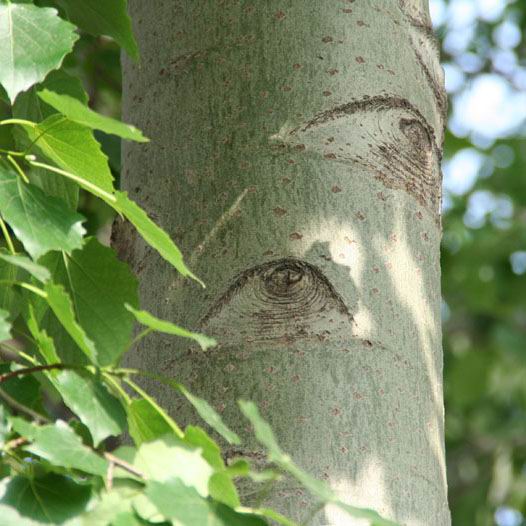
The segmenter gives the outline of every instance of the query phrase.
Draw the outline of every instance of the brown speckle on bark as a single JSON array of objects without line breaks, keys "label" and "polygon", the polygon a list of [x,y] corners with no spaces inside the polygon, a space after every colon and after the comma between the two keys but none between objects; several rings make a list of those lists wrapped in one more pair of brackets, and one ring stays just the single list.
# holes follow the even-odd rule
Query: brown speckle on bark
[{"label": "brown speckle on bark", "polygon": [[303,235],[297,232],[294,232],[289,235],[289,239],[293,241],[298,241],[302,239],[303,239]]},{"label": "brown speckle on bark", "polygon": [[339,186],[335,185],[331,188],[331,191],[334,193],[338,193],[342,192],[342,190]]},{"label": "brown speckle on bark", "polygon": [[356,62],[360,64],[366,63],[365,62],[365,61],[363,57],[362,56],[358,56],[356,57],[355,58]]},{"label": "brown speckle on bark", "polygon": [[273,213],[278,217],[281,217],[287,214],[287,210],[281,207],[277,207],[273,209]]},{"label": "brown speckle on bark", "polygon": [[325,43],[329,43],[333,42],[334,38],[330,36],[326,36],[322,38],[322,42]]},{"label": "brown speckle on bark", "polygon": [[280,10],[276,12],[274,16],[276,20],[281,21],[286,17],[286,15],[284,11]]}]

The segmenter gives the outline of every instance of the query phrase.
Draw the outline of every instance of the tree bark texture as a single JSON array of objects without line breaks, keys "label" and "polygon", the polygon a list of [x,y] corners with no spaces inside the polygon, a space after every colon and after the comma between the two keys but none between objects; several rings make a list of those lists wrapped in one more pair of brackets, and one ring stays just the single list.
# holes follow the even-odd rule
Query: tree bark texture
[{"label": "tree bark texture", "polygon": [[[143,305],[157,315],[218,338],[219,346],[205,353],[168,338],[151,336],[129,359],[129,364],[174,376],[212,403],[245,439],[242,449],[227,449],[228,456],[247,455],[258,465],[262,455],[237,408],[237,398],[253,399],[270,422],[283,448],[306,470],[329,483],[348,503],[372,508],[406,525],[449,525],[444,462],[439,248],[440,238],[440,162],[446,104],[437,48],[432,34],[426,0],[130,0],[130,8],[143,57],[138,65],[124,59],[124,118],[142,128],[152,140],[148,145],[125,145],[123,186],[175,238],[193,271],[207,283],[207,289],[182,279],[123,224],[116,227],[115,242],[140,276]],[[299,520],[311,504],[309,495],[288,479],[271,495],[269,504]],[[183,401],[152,383],[148,386],[182,423],[198,420]],[[312,523],[336,525],[362,524],[327,508]]]}]

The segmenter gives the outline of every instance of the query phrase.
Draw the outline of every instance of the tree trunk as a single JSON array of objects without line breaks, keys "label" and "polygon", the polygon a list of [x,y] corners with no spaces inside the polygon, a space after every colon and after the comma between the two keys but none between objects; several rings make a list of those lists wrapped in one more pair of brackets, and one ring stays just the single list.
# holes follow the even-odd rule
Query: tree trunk
[{"label": "tree trunk", "polygon": [[[228,456],[249,455],[257,465],[261,454],[236,406],[237,398],[253,399],[271,424],[281,444],[305,470],[326,481],[350,504],[369,507],[406,525],[449,525],[444,464],[439,250],[440,236],[440,161],[445,109],[442,75],[425,0],[148,0],[130,0],[131,12],[142,53],[140,65],[124,61],[124,118],[142,128],[153,141],[146,145],[125,145],[123,185],[177,241],[193,271],[208,284],[205,290],[183,279],[123,226],[115,237],[141,279],[142,304],[154,313],[218,338],[219,346],[205,353],[187,348],[185,342],[153,336],[129,360],[130,364],[175,376],[219,409],[227,423],[246,437],[242,451],[227,448]],[[312,504],[308,495],[287,479],[266,503],[299,520]],[[148,386],[182,423],[197,419],[175,395],[152,384]],[[347,525],[359,524],[329,508],[317,516],[313,524]]]}]

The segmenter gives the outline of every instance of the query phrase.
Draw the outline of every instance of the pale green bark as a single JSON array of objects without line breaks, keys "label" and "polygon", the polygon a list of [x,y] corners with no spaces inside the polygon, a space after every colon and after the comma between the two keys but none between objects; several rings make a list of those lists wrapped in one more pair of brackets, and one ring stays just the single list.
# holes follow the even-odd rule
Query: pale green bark
[{"label": "pale green bark", "polygon": [[[141,65],[124,62],[124,117],[144,130],[153,142],[124,148],[124,187],[177,240],[191,267],[207,284],[206,291],[180,279],[159,257],[121,227],[115,237],[140,276],[143,305],[158,315],[217,337],[221,345],[205,354],[186,348],[186,342],[151,337],[130,359],[130,363],[175,376],[221,411],[228,424],[248,437],[235,401],[241,397],[256,401],[276,432],[282,446],[309,472],[328,481],[348,503],[370,507],[407,525],[449,525],[444,464],[439,249],[440,156],[445,108],[441,71],[424,0],[258,0],[130,0],[131,10],[142,54]],[[309,496],[287,480],[268,503],[299,519],[311,503]],[[183,402],[152,384],[159,399],[184,423],[196,418]],[[313,524],[349,525],[358,523],[327,509]],[[258,461],[259,449],[249,437],[242,451]]]}]

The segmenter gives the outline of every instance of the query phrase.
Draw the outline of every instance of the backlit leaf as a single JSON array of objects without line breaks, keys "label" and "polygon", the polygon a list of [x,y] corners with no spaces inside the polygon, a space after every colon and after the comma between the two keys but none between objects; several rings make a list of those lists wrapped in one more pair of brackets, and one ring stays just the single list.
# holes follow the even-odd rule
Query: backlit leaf
[{"label": "backlit leaf", "polygon": [[123,192],[116,192],[115,196],[117,200],[116,204],[112,205],[116,210],[124,215],[135,227],[148,244],[158,251],[160,255],[175,267],[183,276],[190,277],[197,281],[202,285],[202,281],[198,278],[186,267],[181,252],[166,232],[156,225],[138,205],[127,197],[127,193]]},{"label": "backlit leaf", "polygon": [[4,87],[11,101],[15,100],[17,94],[44,79],[48,72],[59,67],[65,55],[69,53],[78,37],[75,32],[75,27],[59,17],[55,9],[37,7],[29,3],[16,3],[6,0],[0,0],[0,82]]},{"label": "backlit leaf", "polygon": [[213,339],[201,334],[191,332],[176,325],[168,321],[162,320],[143,310],[138,310],[127,304],[126,307],[134,316],[139,323],[159,332],[191,339],[197,342],[203,350],[216,345],[216,341]]},{"label": "backlit leaf", "polygon": [[38,96],[45,102],[70,120],[92,129],[96,129],[106,133],[116,135],[124,139],[140,142],[147,142],[148,140],[142,135],[141,131],[133,126],[105,116],[95,112],[75,98],[65,94],[59,94],[47,89],[38,92]]},{"label": "backlit leaf", "polygon": [[67,208],[63,201],[45,194],[40,188],[26,183],[7,165],[0,163],[0,212],[5,221],[9,224],[18,238],[23,244],[28,253],[35,259],[52,250],[63,250],[68,252],[80,247],[82,243],[82,237],[85,232],[82,226],[83,217]]},{"label": "backlit leaf", "polygon": [[24,125],[23,127],[31,141],[36,141],[33,147],[40,151],[58,167],[110,193],[113,189],[113,178],[108,163],[108,159],[102,151],[98,142],[94,139],[92,130],[82,125],[72,121],[59,114],[53,114],[42,122],[32,126]]},{"label": "backlit leaf", "polygon": [[108,469],[108,462],[87,447],[83,445],[80,437],[64,422],[59,420],[53,424],[38,426],[16,417],[10,419],[13,428],[17,433],[31,441],[24,449],[49,461],[54,465],[72,469],[77,469],[95,475],[105,476]]}]

